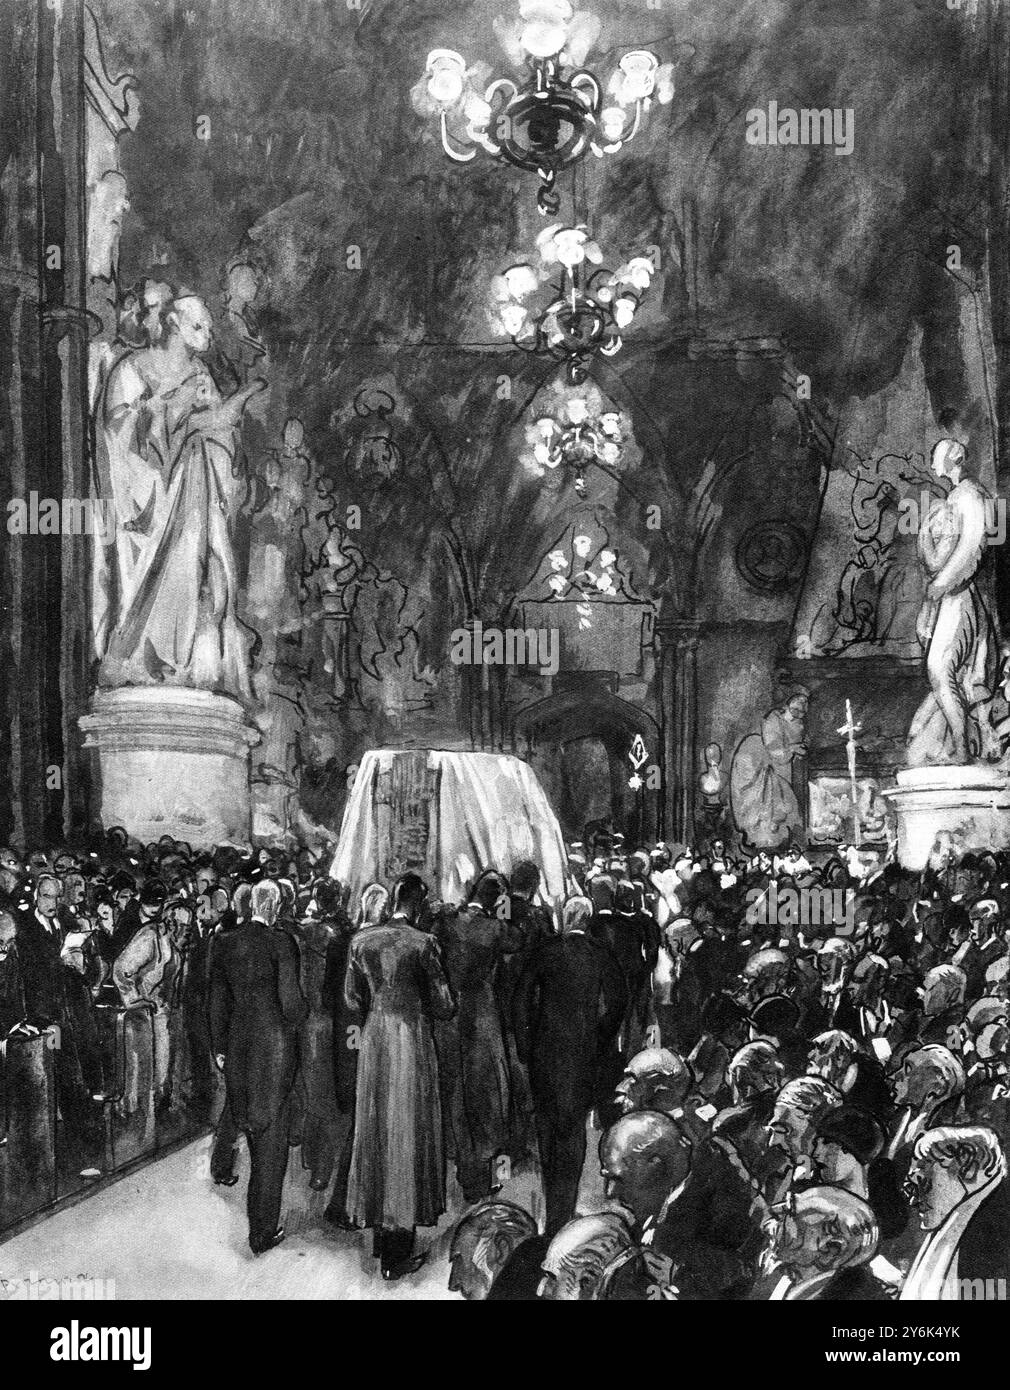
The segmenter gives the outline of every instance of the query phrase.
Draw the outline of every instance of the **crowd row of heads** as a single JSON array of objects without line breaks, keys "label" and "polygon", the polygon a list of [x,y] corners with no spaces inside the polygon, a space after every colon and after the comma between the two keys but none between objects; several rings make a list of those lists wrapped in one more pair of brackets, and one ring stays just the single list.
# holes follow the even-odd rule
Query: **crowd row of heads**
[{"label": "crowd row of heads", "polygon": [[[598,1148],[606,1195],[617,1206],[570,1220],[550,1243],[542,1260],[538,1297],[552,1301],[606,1300],[614,1274],[636,1253],[636,1230],[690,1174],[695,1139],[685,1125],[661,1112],[636,1112],[624,1116],[603,1135]],[[762,1225],[761,1273],[784,1271],[796,1280],[868,1265],[879,1250],[882,1235],[869,1201],[837,1183],[817,1182],[800,1189],[791,1188],[770,1210]],[[1006,1173],[1006,1159],[996,1134],[984,1126],[944,1125],[929,1129],[916,1140],[911,1167],[904,1186],[924,1233],[938,1228],[953,1203]],[[456,1226],[450,1251],[450,1286],[469,1299],[485,1299],[495,1276],[519,1244],[537,1237],[537,1223],[529,1212],[509,1201],[491,1200],[474,1207]],[[867,1163],[879,1150],[879,1128],[859,1111],[838,1107],[818,1125],[819,1144],[856,1147]]]},{"label": "crowd row of heads", "polygon": [[224,845],[213,850],[198,850],[168,835],[144,845],[116,827],[88,849],[20,852],[8,846],[0,849],[0,894],[9,906],[35,906],[47,916],[61,906],[97,919],[103,925],[134,898],[149,915],[196,903],[207,896],[218,909],[225,900],[243,900],[258,882],[269,880],[277,884],[284,903],[296,909],[321,898],[332,911],[341,903],[341,886],[326,875],[330,855],[303,848],[294,851],[261,848],[251,852]]}]

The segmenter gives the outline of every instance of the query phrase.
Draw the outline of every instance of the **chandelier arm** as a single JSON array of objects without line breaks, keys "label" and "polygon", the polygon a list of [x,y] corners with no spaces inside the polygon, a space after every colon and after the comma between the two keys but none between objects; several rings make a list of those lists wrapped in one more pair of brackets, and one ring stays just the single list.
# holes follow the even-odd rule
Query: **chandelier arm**
[{"label": "chandelier arm", "polygon": [[497,96],[499,91],[507,88],[511,88],[510,103],[519,93],[519,87],[513,79],[506,77],[502,77],[489,84],[484,93],[484,99],[490,106]]},{"label": "chandelier arm", "polygon": [[585,88],[591,89],[592,101],[588,109],[592,115],[596,115],[599,111],[602,99],[602,94],[599,82],[594,74],[585,69],[579,69],[568,78],[568,86],[581,97]]},{"label": "chandelier arm", "polygon": [[468,152],[464,153],[454,148],[449,138],[446,113],[444,111],[441,115],[441,139],[444,151],[453,161],[460,163],[468,163],[476,158],[477,152],[475,148],[471,148]]},{"label": "chandelier arm", "polygon": [[636,101],[635,115],[632,128],[626,135],[622,134],[621,140],[618,144],[628,143],[633,140],[641,128],[643,103],[641,99]]},{"label": "chandelier arm", "polygon": [[477,143],[489,154],[494,157],[500,156],[502,152],[502,147],[488,136],[486,132],[472,129],[468,127],[468,132]]}]

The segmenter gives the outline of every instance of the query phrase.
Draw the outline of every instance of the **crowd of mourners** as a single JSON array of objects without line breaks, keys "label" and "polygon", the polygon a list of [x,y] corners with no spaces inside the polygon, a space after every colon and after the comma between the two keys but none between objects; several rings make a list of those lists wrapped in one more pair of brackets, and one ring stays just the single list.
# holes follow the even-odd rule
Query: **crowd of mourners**
[{"label": "crowd of mourners", "polygon": [[[250,1150],[249,1247],[261,1254],[284,1238],[280,1202],[292,1144],[334,1227],[370,1231],[383,1277],[397,1280],[423,1264],[416,1229],[435,1226],[449,1206],[449,1166],[467,1209],[452,1233],[450,1285],[469,1299],[1004,1299],[1010,1271],[1010,1191],[1007,1179],[1010,854],[968,854],[915,874],[856,850],[742,855],[716,839],[699,850],[663,845],[633,851],[609,830],[569,849],[570,893],[552,908],[534,862],[483,870],[459,904],[438,903],[417,873],[367,886],[355,902],[310,851],[198,852],[169,838],[145,847],[114,830],[94,851],[0,855],[0,1037],[59,1029],[54,1069],[64,1162],[100,1174],[104,1112],[112,1085],[101,1017],[143,1017],[152,1030],[155,1105],[216,1122],[210,1177],[232,1185],[241,1134]],[[512,1200],[526,1173],[529,1201]]]}]

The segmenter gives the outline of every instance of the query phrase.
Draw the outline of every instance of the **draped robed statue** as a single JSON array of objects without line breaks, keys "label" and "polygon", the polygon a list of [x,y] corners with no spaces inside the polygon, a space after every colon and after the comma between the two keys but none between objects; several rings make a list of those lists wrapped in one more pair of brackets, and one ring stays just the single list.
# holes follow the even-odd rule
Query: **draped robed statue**
[{"label": "draped robed statue", "polygon": [[767,714],[762,722],[761,732],[746,736],[737,747],[730,770],[730,795],[733,818],[746,848],[779,849],[803,831],[803,813],[792,784],[793,760],[805,756],[805,724],[810,692],[798,685],[786,700]]},{"label": "draped robed statue", "polygon": [[257,380],[225,400],[201,359],[211,346],[214,330],[207,305],[196,295],[181,292],[163,303],[147,331],[147,346],[122,356],[110,373],[96,408],[96,490],[113,504],[115,533],[97,538],[93,575],[93,632],[102,688],[166,684],[215,691],[247,701],[252,698],[248,653],[250,637],[237,614],[238,581],[230,527],[245,489],[236,467],[239,425],[249,400],[267,384]]},{"label": "draped robed statue", "polygon": [[907,758],[910,767],[996,763],[1005,752],[1005,697],[1000,689],[1002,660],[995,611],[984,561],[994,502],[978,482],[964,476],[965,448],[959,441],[944,438],[933,449],[931,464],[934,474],[951,485],[946,497],[938,499],[920,521],[917,552],[929,582],[917,623],[917,635],[923,649],[930,690],[915,715],[908,735]]}]

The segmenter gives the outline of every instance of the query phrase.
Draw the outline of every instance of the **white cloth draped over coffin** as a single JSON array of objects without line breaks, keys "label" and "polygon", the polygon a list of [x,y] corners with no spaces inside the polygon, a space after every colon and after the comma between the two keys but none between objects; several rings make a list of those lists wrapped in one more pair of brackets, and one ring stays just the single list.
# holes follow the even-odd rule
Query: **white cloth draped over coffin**
[{"label": "white cloth draped over coffin", "polygon": [[508,874],[520,860],[528,859],[541,866],[543,899],[555,907],[573,889],[560,826],[532,769],[519,758],[501,754],[426,750],[373,750],[363,755],[346,808],[330,875],[351,888],[351,911],[355,910],[364,886],[376,881],[389,886],[398,875],[412,869],[427,880],[433,896],[450,903],[465,902],[468,888],[479,871],[492,868]]}]

